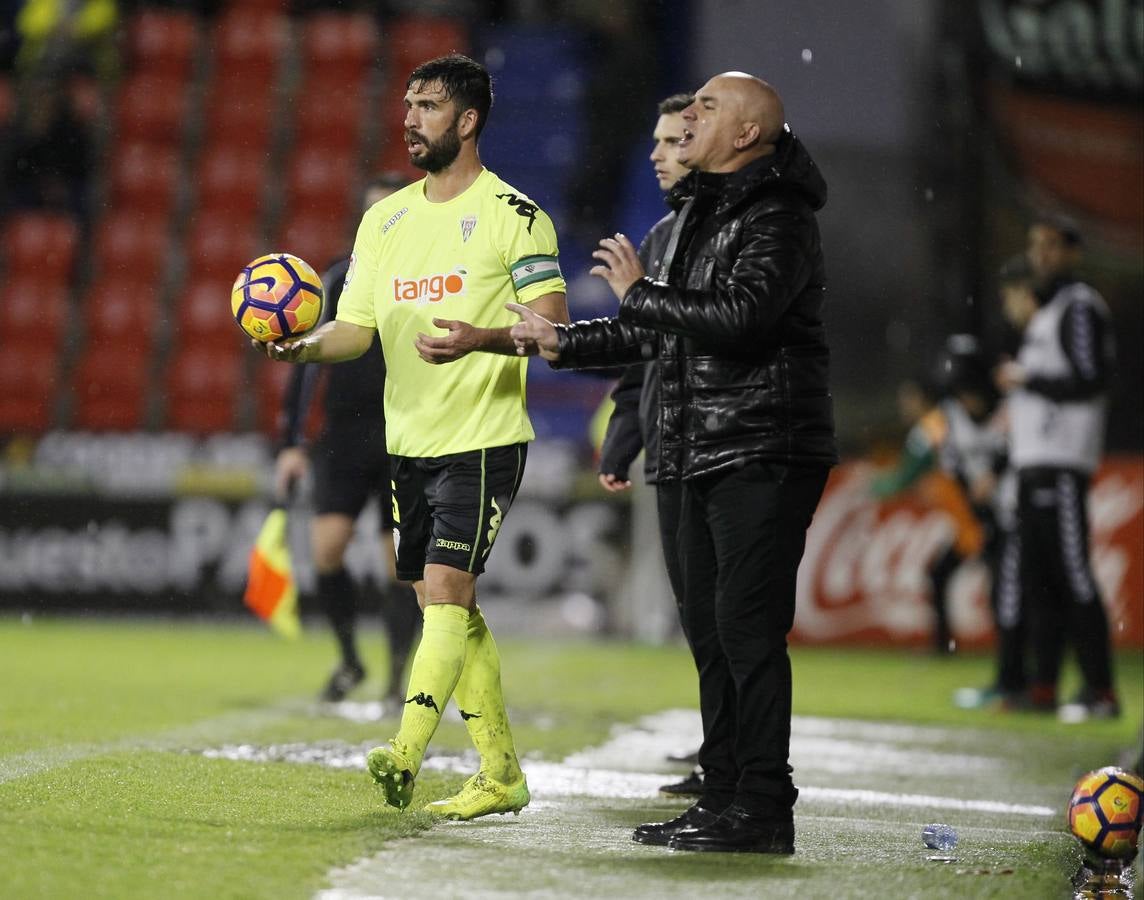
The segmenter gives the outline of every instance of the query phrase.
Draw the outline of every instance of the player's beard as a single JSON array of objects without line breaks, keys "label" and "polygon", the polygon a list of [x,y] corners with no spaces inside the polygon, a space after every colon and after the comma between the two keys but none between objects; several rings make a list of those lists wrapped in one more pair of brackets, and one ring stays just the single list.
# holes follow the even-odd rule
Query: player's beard
[{"label": "player's beard", "polygon": [[438,173],[452,164],[460,153],[461,141],[458,128],[459,116],[447,131],[436,142],[431,142],[418,132],[409,132],[421,142],[423,150],[419,156],[410,155],[410,161],[414,166],[430,173]]}]

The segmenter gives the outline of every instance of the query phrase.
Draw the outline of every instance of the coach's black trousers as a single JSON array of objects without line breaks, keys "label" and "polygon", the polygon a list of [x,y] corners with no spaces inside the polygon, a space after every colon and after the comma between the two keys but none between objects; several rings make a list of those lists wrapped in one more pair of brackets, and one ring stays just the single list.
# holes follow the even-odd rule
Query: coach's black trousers
[{"label": "coach's black trousers", "polygon": [[787,819],[797,796],[789,767],[791,672],[786,640],[794,619],[797,570],[804,550],[806,533],[826,483],[827,468],[799,468],[754,461],[729,472],[658,486],[661,533],[685,633],[698,671],[704,737],[698,760],[704,771],[703,805],[716,810],[734,802],[757,814]]},{"label": "coach's black trousers", "polygon": [[1086,687],[1100,692],[1112,688],[1111,654],[1108,620],[1089,561],[1089,527],[1086,504],[1089,479],[1084,473],[1061,468],[1028,468],[1019,472],[1018,519],[1022,596],[1031,619],[1034,659],[1033,683],[1038,687],[1056,688],[1066,643],[1074,645]]}]

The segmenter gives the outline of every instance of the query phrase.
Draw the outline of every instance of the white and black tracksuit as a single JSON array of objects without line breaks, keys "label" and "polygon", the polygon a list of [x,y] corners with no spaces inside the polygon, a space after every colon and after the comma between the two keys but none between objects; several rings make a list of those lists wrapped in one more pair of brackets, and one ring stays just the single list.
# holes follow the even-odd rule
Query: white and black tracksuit
[{"label": "white and black tracksuit", "polygon": [[1111,656],[1108,621],[1090,565],[1086,497],[1091,476],[1101,458],[1105,428],[1107,385],[1113,360],[1113,339],[1108,310],[1100,294],[1083,282],[1062,279],[1041,295],[1043,303],[1026,328],[1018,358],[1027,375],[1024,386],[1011,394],[1011,461],[1018,473],[1018,530],[1020,542],[1022,593],[1030,616],[1035,658],[1032,688],[1046,697],[1054,697],[1066,639],[1075,646],[1086,689],[1101,692],[1112,688]]}]

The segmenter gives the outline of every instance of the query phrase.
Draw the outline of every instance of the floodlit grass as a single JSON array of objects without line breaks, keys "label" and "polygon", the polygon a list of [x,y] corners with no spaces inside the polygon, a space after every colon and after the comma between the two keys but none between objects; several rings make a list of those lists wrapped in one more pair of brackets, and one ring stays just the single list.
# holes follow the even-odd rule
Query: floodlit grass
[{"label": "floodlit grass", "polygon": [[[329,870],[379,850],[392,840],[431,827],[423,812],[396,813],[384,807],[365,773],[310,765],[238,762],[203,757],[195,751],[227,744],[336,740],[363,747],[389,738],[394,723],[356,724],[318,714],[311,700],[332,662],[331,641],[320,629],[296,643],[283,642],[257,627],[172,621],[156,622],[0,618],[0,897],[309,897],[324,886]],[[900,811],[820,803],[799,805],[799,854],[792,860],[639,854],[626,847],[609,862],[638,880],[669,877],[683,891],[718,897],[721,886],[765,876],[772,896],[831,897],[885,896],[1066,897],[1068,876],[1078,857],[1058,818],[1051,821],[979,816],[967,823],[960,868],[897,864],[904,846],[917,843],[917,822]],[[963,781],[959,796],[1061,806],[1077,773],[1112,761],[1136,741],[1144,702],[1144,666],[1139,652],[1121,654],[1116,662],[1126,719],[1071,728],[1036,716],[1001,716],[953,709],[948,700],[954,688],[988,682],[991,662],[983,655],[939,660],[903,652],[797,648],[794,652],[795,714],[965,727],[958,751],[978,750],[1016,761],[1021,785]],[[612,643],[501,640],[504,678],[519,749],[551,760],[606,740],[613,726],[662,709],[695,706],[694,673],[685,649]],[[626,803],[599,812],[601,827],[675,814],[679,805]],[[425,772],[418,782],[417,805],[455,789],[462,777]],[[468,746],[463,726],[446,721],[433,745],[440,750]],[[927,792],[924,771],[875,786],[880,790]],[[365,634],[373,672],[383,672],[379,635]],[[959,773],[933,773],[947,796]],[[379,696],[381,686],[370,683],[357,693],[361,700]],[[548,846],[538,845],[535,866],[544,867]],[[554,871],[577,862],[551,858]]]}]

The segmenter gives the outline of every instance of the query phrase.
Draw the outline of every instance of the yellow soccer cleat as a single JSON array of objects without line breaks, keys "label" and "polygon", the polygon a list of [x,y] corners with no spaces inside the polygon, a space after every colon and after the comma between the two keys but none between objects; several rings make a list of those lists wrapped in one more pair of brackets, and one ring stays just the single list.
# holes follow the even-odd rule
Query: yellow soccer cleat
[{"label": "yellow soccer cleat", "polygon": [[411,801],[414,789],[414,776],[406,760],[393,749],[386,747],[376,747],[367,753],[367,767],[372,777],[384,790],[387,804],[403,811]]},{"label": "yellow soccer cleat", "polygon": [[530,801],[530,794],[524,775],[514,782],[506,785],[494,780],[483,772],[479,772],[466,782],[457,794],[428,804],[424,810],[435,816],[451,820],[470,820],[484,815],[512,813],[517,815]]}]

